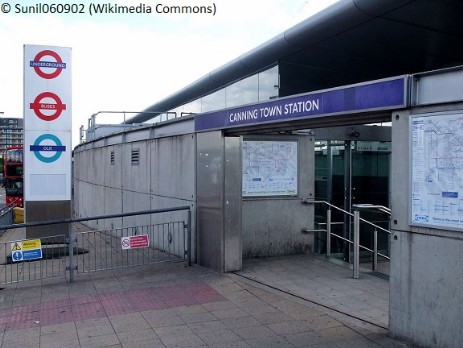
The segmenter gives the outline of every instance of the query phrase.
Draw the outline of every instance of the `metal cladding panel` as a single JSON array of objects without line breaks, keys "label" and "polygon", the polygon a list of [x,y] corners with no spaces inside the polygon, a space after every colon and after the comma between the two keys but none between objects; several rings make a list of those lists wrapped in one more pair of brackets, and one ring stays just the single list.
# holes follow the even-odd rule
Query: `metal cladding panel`
[{"label": "metal cladding panel", "polygon": [[224,233],[224,153],[224,139],[220,131],[202,133],[197,135],[197,172],[196,178],[197,192],[197,234],[198,262],[202,265],[212,268],[218,271],[224,271],[223,253]]},{"label": "metal cladding panel", "polygon": [[415,74],[412,85],[412,101],[413,105],[425,105],[450,102],[461,101],[463,100],[463,70],[459,69],[460,70],[450,69],[444,72],[416,75]]},{"label": "metal cladding panel", "polygon": [[224,187],[225,191],[224,196],[224,272],[242,270],[242,251],[241,230],[242,226],[241,211],[241,179],[242,175],[241,166],[241,143],[239,137],[225,137],[225,166]]}]

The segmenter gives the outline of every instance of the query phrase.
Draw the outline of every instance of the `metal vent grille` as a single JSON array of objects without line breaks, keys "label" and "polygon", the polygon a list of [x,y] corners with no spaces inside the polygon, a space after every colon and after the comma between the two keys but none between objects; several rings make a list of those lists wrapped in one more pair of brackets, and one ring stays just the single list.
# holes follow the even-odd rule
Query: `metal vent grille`
[{"label": "metal vent grille", "polygon": [[115,164],[115,155],[114,151],[111,151],[110,154],[110,164],[113,165]]},{"label": "metal vent grille", "polygon": [[132,149],[131,154],[131,165],[139,165],[140,155],[140,150],[138,149]]}]

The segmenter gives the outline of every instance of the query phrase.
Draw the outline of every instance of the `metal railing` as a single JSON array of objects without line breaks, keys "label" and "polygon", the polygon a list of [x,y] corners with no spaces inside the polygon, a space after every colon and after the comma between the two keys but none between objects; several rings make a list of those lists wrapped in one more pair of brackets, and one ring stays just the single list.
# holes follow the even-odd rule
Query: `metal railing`
[{"label": "metal railing", "polygon": [[[28,260],[19,258],[15,252],[14,245],[30,240],[25,239],[9,240],[10,234],[1,237],[6,242],[0,242],[0,259],[4,259],[0,266],[0,284],[15,283],[19,282],[69,276],[69,281],[73,283],[75,273],[84,273],[164,262],[172,262],[185,261],[191,266],[191,210],[189,206],[182,206],[173,208],[141,211],[136,212],[89,217],[25,223],[12,225],[0,225],[0,231],[40,226],[59,225],[67,226],[68,230],[59,235],[40,237],[42,258]],[[164,222],[127,227],[93,230],[80,223],[81,228],[76,232],[76,224],[82,222],[129,217],[133,216],[150,215],[157,216],[163,213],[183,212],[187,212],[184,220],[178,221],[179,214],[175,214],[176,218],[158,218],[158,221],[166,220]],[[124,249],[123,240],[132,241],[139,237],[148,242],[140,247],[135,244],[132,248],[131,242]],[[11,231],[11,236],[15,236],[15,231]]]},{"label": "metal railing", "polygon": [[[183,221],[174,221],[172,222],[120,228],[105,230],[96,230],[82,231],[75,233],[75,247],[77,250],[77,265],[76,270],[78,274],[85,273],[156,263],[173,262],[184,259],[185,255],[185,251],[189,251],[187,244],[187,234],[185,233],[185,225]],[[121,240],[124,238],[130,238],[135,236],[146,237],[151,247],[121,249]]]},{"label": "metal railing", "polygon": [[[13,208],[17,207],[16,206],[16,202],[13,202],[8,205],[5,206],[0,209],[0,225],[9,225],[13,224],[14,218],[14,213]],[[0,229],[0,236],[4,233],[5,229]]]},{"label": "metal railing", "polygon": [[[326,232],[326,254],[329,258],[331,255],[331,237],[337,238],[353,246],[353,278],[358,279],[359,277],[360,263],[360,248],[373,254],[373,258],[372,268],[375,272],[378,268],[378,256],[382,257],[385,259],[390,260],[389,256],[383,254],[378,251],[378,231],[391,234],[389,230],[360,217],[360,210],[376,210],[386,214],[390,217],[392,211],[388,208],[380,205],[362,204],[353,205],[354,211],[353,213],[347,211],[325,201],[306,198],[302,200],[302,204],[322,204],[327,206],[326,217],[326,229],[322,229],[304,230],[304,232]],[[344,237],[334,233],[332,233],[332,225],[344,224],[344,222],[332,222],[332,209],[335,209],[343,214],[353,218],[353,240]],[[373,250],[360,244],[360,226],[362,222],[373,227]]]}]

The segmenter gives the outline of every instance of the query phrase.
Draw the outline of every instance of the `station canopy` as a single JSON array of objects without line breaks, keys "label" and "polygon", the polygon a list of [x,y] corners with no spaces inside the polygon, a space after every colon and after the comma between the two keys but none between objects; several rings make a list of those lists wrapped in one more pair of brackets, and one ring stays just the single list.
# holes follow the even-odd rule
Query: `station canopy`
[{"label": "station canopy", "polygon": [[[278,64],[280,77],[279,96],[281,97],[406,74],[410,74],[463,65],[463,1],[459,0],[340,0],[340,1],[259,46],[217,69],[175,93],[147,108],[146,112],[168,111],[199,98],[239,80]],[[149,120],[154,115],[139,113],[126,123],[140,123]]]}]

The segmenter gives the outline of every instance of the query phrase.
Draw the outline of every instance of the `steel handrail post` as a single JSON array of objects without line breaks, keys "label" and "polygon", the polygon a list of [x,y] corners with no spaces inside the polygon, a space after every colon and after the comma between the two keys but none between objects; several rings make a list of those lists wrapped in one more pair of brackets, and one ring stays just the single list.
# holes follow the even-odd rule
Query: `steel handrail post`
[{"label": "steel handrail post", "polygon": [[331,253],[331,210],[329,206],[328,206],[326,219],[326,230],[327,236],[326,249],[327,247],[326,253],[327,257],[330,257]]},{"label": "steel handrail post", "polygon": [[74,282],[74,271],[75,267],[74,252],[74,247],[75,237],[74,232],[72,227],[72,223],[68,223],[68,235],[69,241],[68,246],[69,264],[68,268],[69,272],[69,278],[71,283]]},{"label": "steel handrail post", "polygon": [[360,214],[358,210],[354,210],[354,222],[353,251],[354,255],[353,266],[353,278],[358,280],[359,276],[359,264],[360,259],[359,254],[360,250],[359,246],[360,222],[359,216]]},{"label": "steel handrail post", "polygon": [[373,271],[376,271],[378,267],[378,232],[375,228],[374,233],[374,247],[373,264]]}]

